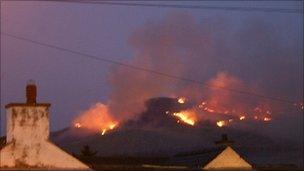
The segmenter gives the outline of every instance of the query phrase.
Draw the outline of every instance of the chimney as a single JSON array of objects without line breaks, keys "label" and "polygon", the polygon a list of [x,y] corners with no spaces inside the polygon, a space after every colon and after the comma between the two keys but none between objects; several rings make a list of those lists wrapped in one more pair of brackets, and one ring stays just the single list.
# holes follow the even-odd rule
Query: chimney
[{"label": "chimney", "polygon": [[215,141],[215,144],[219,146],[224,146],[225,147],[230,146],[235,142],[233,141],[228,139],[228,138],[227,134],[222,134],[222,139],[218,141]]},{"label": "chimney", "polygon": [[23,143],[24,142],[29,143],[35,141],[47,140],[49,136],[49,111],[50,103],[37,103],[36,99],[37,93],[37,89],[35,84],[33,80],[28,80],[26,87],[26,103],[11,103],[5,106],[7,110],[7,137],[6,139],[7,143],[18,140]]},{"label": "chimney", "polygon": [[43,170],[89,170],[90,168],[52,143],[49,141],[49,111],[50,103],[37,103],[36,99],[37,93],[37,89],[35,84],[33,81],[29,81],[26,86],[26,103],[11,103],[5,106],[7,114],[6,144],[0,151],[0,169],[5,168],[9,170],[30,170],[34,169]]},{"label": "chimney", "polygon": [[37,90],[35,83],[33,80],[29,80],[27,83],[26,90],[26,103],[29,104],[36,104]]}]

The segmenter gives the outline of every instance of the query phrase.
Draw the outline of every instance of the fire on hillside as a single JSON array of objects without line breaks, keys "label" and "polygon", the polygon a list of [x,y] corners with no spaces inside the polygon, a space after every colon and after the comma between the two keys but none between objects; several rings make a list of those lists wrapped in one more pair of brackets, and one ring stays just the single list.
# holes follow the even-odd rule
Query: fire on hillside
[{"label": "fire on hillside", "polygon": [[[246,112],[242,111],[238,111],[234,109],[219,109],[214,105],[207,105],[210,103],[206,99],[195,105],[191,105],[186,110],[172,111],[166,110],[163,115],[168,115],[176,120],[176,124],[181,124],[183,125],[194,126],[201,122],[199,121],[205,120],[204,115],[209,113],[214,119],[209,116],[207,119],[211,120],[218,128],[226,127],[233,123],[236,124],[239,122],[249,121],[264,122],[268,122],[272,121],[272,113],[270,109],[263,109],[260,107],[255,107],[251,113]],[[120,120],[113,117],[109,112],[107,105],[102,104],[98,103],[85,112],[74,120],[73,125],[76,128],[84,128],[100,132],[104,136],[108,131],[113,130],[119,127]],[[177,98],[172,98],[176,100],[176,105],[185,105],[189,104],[191,100],[190,100],[185,97],[179,97]]]}]

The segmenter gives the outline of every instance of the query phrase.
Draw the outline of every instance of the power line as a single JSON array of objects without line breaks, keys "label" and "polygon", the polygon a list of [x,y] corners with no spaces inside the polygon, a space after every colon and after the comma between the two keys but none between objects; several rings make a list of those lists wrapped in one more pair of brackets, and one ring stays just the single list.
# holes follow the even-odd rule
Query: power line
[{"label": "power line", "polygon": [[229,6],[231,7],[225,7],[202,5],[195,5],[175,4],[163,4],[151,3],[147,3],[131,2],[133,3],[127,2],[118,2],[100,1],[80,0],[47,0],[50,2],[57,2],[78,3],[86,4],[105,5],[109,5],[124,6],[137,7],[135,6],[145,7],[149,7],[170,8],[189,9],[193,9],[214,10],[234,11],[253,12],[267,12],[288,13],[303,13],[303,9],[297,9],[277,8],[269,8],[263,7],[265,8],[253,7],[235,7]]},{"label": "power line", "polygon": [[[256,7],[247,7],[219,6],[199,5],[174,4],[145,3],[135,2],[131,2],[115,1],[114,2],[108,1],[102,1],[82,0],[29,0],[27,1],[40,2],[54,2],[75,3],[87,4],[102,5],[124,6],[137,7],[137,6],[142,7],[147,7],[168,8],[189,9],[214,10],[234,11],[247,12],[264,12],[285,13],[294,13],[303,14],[303,9],[294,9],[280,8],[276,8],[262,7],[264,8]],[[1,1],[23,1],[21,0],[0,0]]]},{"label": "power line", "polygon": [[150,69],[137,66],[105,58],[100,57],[69,49],[42,42],[37,41],[23,37],[17,36],[13,34],[2,32],[0,34],[20,40],[32,43],[38,45],[58,50],[67,52],[89,58],[95,60],[96,60],[121,66],[135,70],[142,71],[156,75],[166,77],[171,79],[180,80],[182,81],[200,85],[211,89],[217,89],[232,92],[261,98],[291,104],[295,104],[295,102],[293,101],[288,100],[280,98],[268,96],[262,94],[258,94],[258,93],[239,90],[227,88],[226,87],[214,86],[207,85],[207,84],[201,81],[191,79],[174,75],[169,74]]}]

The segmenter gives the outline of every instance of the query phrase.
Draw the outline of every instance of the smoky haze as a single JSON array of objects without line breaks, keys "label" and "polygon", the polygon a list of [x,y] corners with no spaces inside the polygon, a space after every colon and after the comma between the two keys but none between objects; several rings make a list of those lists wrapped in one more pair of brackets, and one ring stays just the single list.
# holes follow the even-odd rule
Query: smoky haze
[{"label": "smoky haze", "polygon": [[[275,28],[261,21],[257,18],[253,18],[243,23],[240,28],[234,29],[219,18],[205,19],[200,22],[188,13],[171,13],[161,21],[150,21],[133,33],[129,40],[135,52],[134,57],[126,63],[161,72],[204,82],[209,85],[225,87],[238,90],[256,92],[270,96],[285,98],[289,100],[301,101],[303,92],[303,77],[302,52],[300,51],[298,38],[278,34]],[[146,72],[133,70],[122,66],[113,68],[109,73],[108,78],[111,90],[109,94],[109,104],[110,112],[120,119],[134,119],[138,113],[144,110],[144,102],[151,97],[165,96],[174,97],[185,96],[195,100],[208,99],[215,103],[245,108],[249,106],[262,104],[282,109],[285,104],[274,102],[269,100],[252,97],[245,97],[233,92],[212,89],[178,80],[163,77]]]}]

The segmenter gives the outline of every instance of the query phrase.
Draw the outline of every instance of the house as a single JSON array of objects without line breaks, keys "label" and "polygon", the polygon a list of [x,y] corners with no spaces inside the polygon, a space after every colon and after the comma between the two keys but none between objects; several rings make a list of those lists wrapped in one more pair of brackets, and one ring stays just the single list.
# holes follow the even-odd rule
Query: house
[{"label": "house", "polygon": [[50,103],[36,103],[37,90],[36,85],[31,81],[26,87],[26,103],[11,103],[5,106],[7,113],[7,120],[6,141],[1,140],[2,146],[0,150],[0,170],[4,169],[23,170],[30,170],[34,169],[45,170],[43,169],[50,170],[91,170],[88,166],[64,151],[49,141],[49,113]]},{"label": "house", "polygon": [[222,140],[218,141],[214,142],[216,143],[218,147],[213,148],[195,152],[186,153],[182,153],[175,156],[173,158],[170,162],[172,163],[170,164],[181,165],[187,165],[188,167],[199,168],[203,168],[203,170],[252,170],[252,166],[235,151],[232,147],[233,141],[229,140],[228,139],[226,134],[222,135]]}]

